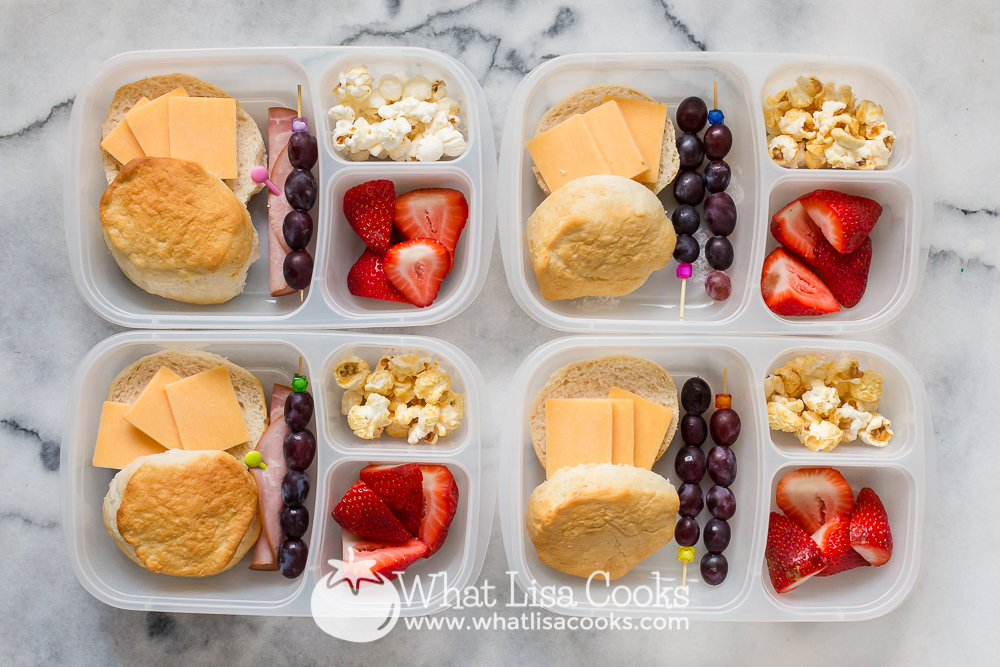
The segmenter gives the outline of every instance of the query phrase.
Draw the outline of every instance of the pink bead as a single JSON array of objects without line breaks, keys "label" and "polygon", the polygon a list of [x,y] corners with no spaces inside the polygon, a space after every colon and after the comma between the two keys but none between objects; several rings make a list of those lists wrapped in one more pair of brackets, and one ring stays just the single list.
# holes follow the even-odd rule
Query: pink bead
[{"label": "pink bead", "polygon": [[677,268],[676,272],[677,278],[682,279],[687,279],[691,277],[693,272],[692,269],[692,265],[689,263],[680,263]]}]

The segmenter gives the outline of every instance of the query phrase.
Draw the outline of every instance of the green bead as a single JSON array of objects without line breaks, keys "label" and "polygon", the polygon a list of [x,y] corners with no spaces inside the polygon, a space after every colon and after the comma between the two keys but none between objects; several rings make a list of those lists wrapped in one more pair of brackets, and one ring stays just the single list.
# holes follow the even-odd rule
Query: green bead
[{"label": "green bead", "polygon": [[308,386],[308,382],[305,377],[296,373],[293,378],[292,387],[295,392],[301,392],[305,391]]},{"label": "green bead", "polygon": [[247,453],[244,458],[244,461],[247,466],[252,468],[258,466],[262,464],[262,457],[259,451],[254,450]]}]

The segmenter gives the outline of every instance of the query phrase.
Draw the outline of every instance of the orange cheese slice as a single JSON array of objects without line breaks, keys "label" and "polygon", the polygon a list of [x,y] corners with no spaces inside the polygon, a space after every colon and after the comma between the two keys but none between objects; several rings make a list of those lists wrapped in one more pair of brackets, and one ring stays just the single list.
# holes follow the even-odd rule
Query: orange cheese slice
[{"label": "orange cheese slice", "polygon": [[[100,147],[109,153],[118,161],[124,165],[133,159],[144,156],[145,154],[127,123],[120,121],[101,142]],[[137,108],[149,103],[148,97],[141,97],[132,108]]]},{"label": "orange cheese slice", "polygon": [[581,115],[577,114],[527,142],[527,149],[550,191],[554,192],[568,182],[585,176],[610,173],[610,168]]},{"label": "orange cheese slice", "polygon": [[646,171],[647,167],[627,125],[625,119],[616,102],[609,101],[583,114],[583,118],[591,135],[601,150],[609,169],[608,173],[626,178],[633,178]]},{"label": "orange cheese slice", "polygon": [[612,462],[613,426],[612,402],[607,399],[547,399],[546,404],[546,475],[547,479],[560,468],[592,463],[608,463]]},{"label": "orange cheese slice", "polygon": [[634,402],[630,399],[624,399],[612,398],[613,427],[612,440],[612,454],[611,463],[618,464],[634,465]]},{"label": "orange cheese slice", "polygon": [[170,157],[169,124],[169,99],[176,96],[187,96],[186,91],[181,87],[167,93],[140,107],[134,107],[122,118],[128,125],[146,156],[157,157]]},{"label": "orange cheese slice", "polygon": [[604,102],[616,101],[643,160],[647,166],[646,170],[634,177],[637,181],[645,183],[654,183],[658,180],[663,137],[667,115],[667,106],[660,103],[634,99],[616,98],[605,95]]},{"label": "orange cheese slice", "polygon": [[613,399],[631,399],[634,403],[634,466],[647,469],[651,469],[654,464],[662,442],[670,423],[673,414],[671,409],[614,386],[609,393],[609,397]]},{"label": "orange cheese slice", "polygon": [[127,404],[107,401],[103,403],[96,445],[92,462],[95,467],[122,469],[138,457],[167,451],[163,446],[125,420],[124,415],[132,407]]},{"label": "orange cheese slice", "polygon": [[187,450],[224,450],[248,441],[249,435],[228,371],[223,365],[166,385],[165,389],[183,447]]},{"label": "orange cheese slice", "polygon": [[125,415],[126,420],[168,449],[181,449],[181,443],[171,408],[164,389],[166,385],[182,379],[167,367],[161,367],[143,390]]},{"label": "orange cheese slice", "polygon": [[231,98],[205,98],[180,96],[169,99],[169,145],[170,157],[198,161],[222,179],[236,178],[238,174],[236,132],[236,101]]}]

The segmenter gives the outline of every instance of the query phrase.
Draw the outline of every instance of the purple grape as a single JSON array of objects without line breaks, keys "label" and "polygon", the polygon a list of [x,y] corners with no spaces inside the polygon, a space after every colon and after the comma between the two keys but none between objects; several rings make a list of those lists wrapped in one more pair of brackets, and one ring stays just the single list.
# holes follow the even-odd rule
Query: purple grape
[{"label": "purple grape", "polygon": [[712,396],[710,387],[706,381],[699,377],[692,377],[685,382],[681,391],[681,404],[685,411],[697,415],[701,415],[711,406]]},{"label": "purple grape", "polygon": [[310,489],[310,479],[307,473],[295,470],[289,470],[285,475],[282,481],[281,488],[282,500],[285,505],[291,507],[295,507],[303,505],[308,496]]},{"label": "purple grape", "polygon": [[302,471],[306,470],[312,462],[316,453],[316,442],[315,437],[310,430],[300,430],[302,431],[291,432],[286,435],[283,442],[283,452],[288,466],[291,470]]},{"label": "purple grape", "polygon": [[734,250],[730,241],[725,236],[714,236],[707,241],[705,247],[705,252],[707,261],[714,269],[721,270],[728,269],[732,264],[734,260]]},{"label": "purple grape", "polygon": [[286,245],[293,250],[305,250],[309,243],[312,237],[314,225],[310,214],[305,211],[293,209],[285,217],[283,221],[282,232]]},{"label": "purple grape", "polygon": [[724,192],[711,193],[705,200],[704,207],[704,217],[707,225],[714,235],[728,236],[734,231],[737,219],[737,212],[735,203],[730,195]]},{"label": "purple grape", "polygon": [[701,575],[704,582],[710,585],[715,586],[720,584],[725,580],[728,573],[728,562],[725,556],[721,554],[706,553],[702,558],[700,566]]},{"label": "purple grape", "polygon": [[737,474],[737,463],[736,456],[728,446],[716,445],[709,452],[707,456],[707,466],[708,472],[714,483],[720,486],[728,487],[735,481]]},{"label": "purple grape", "polygon": [[727,548],[730,542],[731,534],[731,529],[729,525],[725,520],[721,520],[717,518],[712,518],[706,523],[703,536],[703,541],[707,550],[712,553],[721,553]]},{"label": "purple grape", "polygon": [[309,170],[315,165],[318,159],[318,146],[316,137],[312,134],[308,132],[293,132],[288,141],[287,148],[287,153],[289,161],[294,168]]},{"label": "purple grape", "polygon": [[678,490],[679,504],[679,513],[681,516],[694,518],[701,512],[704,506],[704,501],[701,487],[697,484],[685,483],[680,486]]},{"label": "purple grape", "polygon": [[308,552],[308,546],[300,539],[287,539],[282,542],[277,551],[278,566],[281,573],[285,578],[294,579],[301,575],[305,568],[307,562]]},{"label": "purple grape", "polygon": [[705,126],[708,116],[708,111],[707,104],[700,98],[691,96],[683,100],[678,107],[676,114],[677,126],[684,132],[696,133],[701,131]]},{"label": "purple grape", "polygon": [[710,513],[717,519],[727,520],[733,517],[736,511],[736,501],[734,493],[727,487],[715,485],[708,492],[706,498],[706,503]]},{"label": "purple grape", "polygon": [[731,149],[733,140],[732,134],[726,124],[719,124],[711,125],[706,131],[703,137],[703,141],[706,155],[711,161],[720,160],[724,159]]},{"label": "purple grape", "polygon": [[683,234],[692,235],[697,231],[700,225],[700,216],[696,208],[690,205],[685,204],[677,207],[673,212],[671,218],[674,227],[675,233],[679,235]]},{"label": "purple grape", "polygon": [[709,192],[713,193],[725,191],[728,187],[731,181],[731,170],[729,166],[725,161],[720,160],[716,160],[708,163],[703,171],[706,183],[706,188]]},{"label": "purple grape", "polygon": [[696,239],[692,236],[683,234],[676,237],[676,242],[673,257],[678,263],[692,263],[697,260],[700,254],[700,247]]},{"label": "purple grape", "polygon": [[714,442],[719,445],[730,446],[735,443],[740,434],[741,426],[741,422],[738,414],[731,408],[716,410],[712,415],[709,422],[711,435]]},{"label": "purple grape", "polygon": [[706,291],[711,298],[716,301],[724,301],[728,299],[731,294],[731,280],[725,272],[720,270],[715,270],[707,276],[705,285]]},{"label": "purple grape", "polygon": [[695,484],[699,483],[704,476],[706,469],[706,457],[704,452],[698,447],[690,445],[686,445],[679,450],[675,459],[675,470],[683,482]]},{"label": "purple grape", "polygon": [[676,145],[679,157],[680,169],[686,171],[695,170],[700,167],[704,159],[704,150],[701,139],[694,133],[685,133],[676,139]]},{"label": "purple grape", "polygon": [[284,194],[288,203],[292,208],[307,211],[313,207],[317,198],[318,186],[316,179],[311,172],[305,169],[294,169],[287,175],[284,186]]},{"label": "purple grape", "polygon": [[300,538],[305,534],[308,529],[309,523],[309,511],[304,507],[291,507],[285,506],[279,514],[279,522],[282,532],[287,538],[296,539]]},{"label": "purple grape", "polygon": [[694,518],[688,517],[681,517],[677,522],[675,527],[674,538],[679,546],[692,546],[696,545],[700,536],[700,527],[698,523]]},{"label": "purple grape", "polygon": [[680,204],[684,204],[695,206],[701,203],[704,198],[704,181],[699,173],[691,171],[688,171],[679,173],[674,182],[673,192],[675,200]]},{"label": "purple grape", "polygon": [[284,407],[284,419],[290,431],[300,431],[306,428],[313,415],[314,407],[313,398],[309,392],[291,392],[286,399]]},{"label": "purple grape", "polygon": [[680,431],[682,439],[685,444],[699,447],[706,441],[708,434],[708,426],[702,416],[697,414],[688,413],[680,420]]},{"label": "purple grape", "polygon": [[307,288],[310,284],[314,266],[312,257],[306,250],[294,250],[285,257],[283,264],[283,276],[288,286],[296,290],[301,290]]}]

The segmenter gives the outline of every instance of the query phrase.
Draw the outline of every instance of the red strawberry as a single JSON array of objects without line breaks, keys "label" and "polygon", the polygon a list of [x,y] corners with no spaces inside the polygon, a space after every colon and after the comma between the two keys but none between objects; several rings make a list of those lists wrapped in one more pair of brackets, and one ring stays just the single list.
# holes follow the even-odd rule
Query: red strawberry
[{"label": "red strawberry", "polygon": [[435,299],[440,288],[441,281],[449,271],[451,262],[449,252],[445,246],[433,240],[425,239],[412,239],[391,247],[385,257],[385,271],[389,280],[406,298],[412,304],[421,307],[429,306]]},{"label": "red strawberry", "polygon": [[881,566],[891,558],[893,543],[885,508],[877,495],[871,488],[865,487],[859,492],[850,523],[850,544],[869,563],[874,566]]},{"label": "red strawberry", "polygon": [[810,263],[816,247],[827,242],[820,231],[811,220],[805,210],[800,199],[796,199],[777,212],[772,218],[770,226],[771,235],[781,244]]},{"label": "red strawberry", "polygon": [[444,188],[428,188],[415,190],[402,195],[396,200],[394,220],[397,227],[408,239],[425,238],[439,241],[453,255],[462,231],[467,221],[469,209],[466,199],[460,191]]},{"label": "red strawberry", "polygon": [[769,308],[777,314],[786,316],[817,315],[839,311],[840,307],[836,299],[819,277],[797,257],[784,248],[775,248],[765,260],[762,271],[761,286],[762,295]]},{"label": "red strawberry", "polygon": [[391,580],[396,578],[397,574],[421,558],[427,552],[427,546],[417,538],[411,538],[402,543],[396,543],[366,539],[348,531],[343,531],[343,548],[344,574],[355,577],[367,574],[360,566],[351,564],[351,550],[353,549],[353,562],[374,560],[375,564],[370,566],[370,572]]},{"label": "red strawberry", "polygon": [[398,465],[370,465],[361,470],[360,479],[378,495],[411,535],[417,535],[424,511],[423,478],[419,465],[415,463]]},{"label": "red strawberry", "polygon": [[837,515],[850,515],[854,504],[853,492],[841,473],[831,468],[804,468],[785,474],[778,484],[776,492],[776,504],[789,518],[810,534],[816,533],[825,523]]},{"label": "red strawberry", "polygon": [[347,492],[332,512],[332,516],[341,527],[355,532],[364,537],[398,543],[408,540],[411,536],[380,498],[363,481],[357,481]]},{"label": "red strawberry", "polygon": [[366,248],[361,256],[350,269],[347,278],[348,291],[355,296],[376,299],[408,303],[406,299],[392,284],[387,278],[384,265],[384,255],[370,249]]},{"label": "red strawberry", "polygon": [[817,190],[800,198],[807,213],[833,247],[842,254],[849,254],[860,246],[873,228],[882,212],[882,206],[873,200],[832,190]]},{"label": "red strawberry", "polygon": [[787,518],[775,512],[770,512],[765,557],[771,582],[778,593],[786,593],[796,588],[809,578],[823,570],[828,564],[816,544],[806,532]]},{"label": "red strawberry", "polygon": [[456,513],[458,505],[459,491],[456,483],[448,468],[442,465],[421,465],[420,469],[423,477],[423,493],[425,504],[425,513],[419,529],[419,538],[429,547],[425,557],[429,557],[440,549],[446,539],[449,528]]},{"label": "red strawberry", "polygon": [[826,577],[859,567],[868,567],[870,565],[858,552],[851,548],[839,558],[833,562],[826,568],[817,574],[818,577]]},{"label": "red strawberry", "polygon": [[852,551],[849,534],[850,520],[849,514],[835,515],[816,531],[812,536],[828,562],[833,563],[846,553]]},{"label": "red strawberry", "polygon": [[390,246],[390,237],[392,229],[394,206],[396,200],[393,182],[389,180],[375,180],[365,182],[350,189],[344,195],[344,214],[352,228],[370,248],[384,253]]}]

